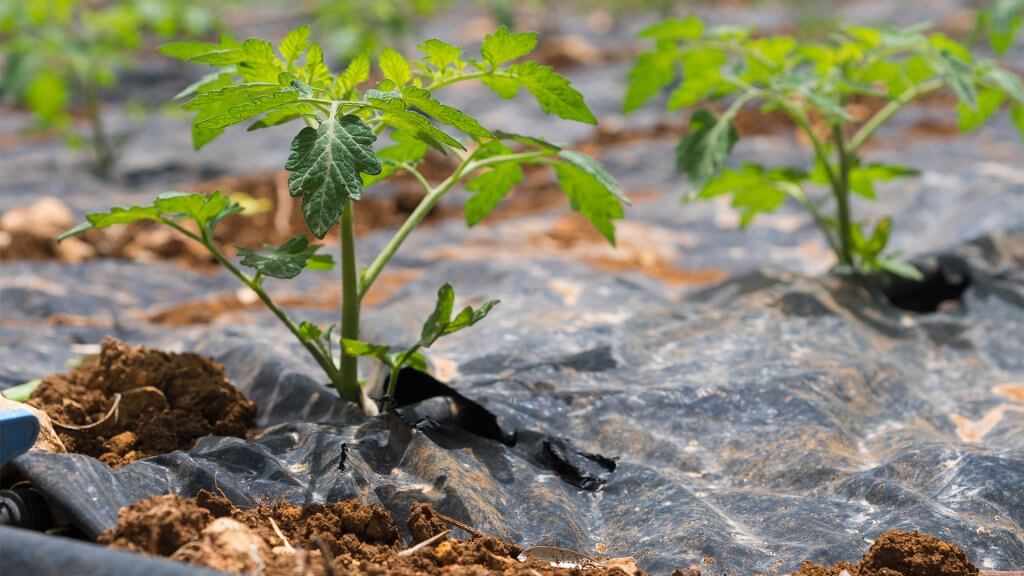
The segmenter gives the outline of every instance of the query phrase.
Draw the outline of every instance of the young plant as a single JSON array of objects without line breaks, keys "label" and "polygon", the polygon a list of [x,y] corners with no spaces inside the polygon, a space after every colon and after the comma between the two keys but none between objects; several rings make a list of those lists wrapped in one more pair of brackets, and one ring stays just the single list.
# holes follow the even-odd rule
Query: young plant
[{"label": "young plant", "polygon": [[[614,220],[622,218],[626,199],[615,180],[596,161],[538,138],[488,130],[475,119],[435,97],[442,87],[477,79],[503,98],[513,98],[522,87],[534,97],[542,110],[568,120],[596,123],[581,94],[549,67],[521,60],[534,49],[537,39],[534,33],[511,33],[503,27],[483,39],[480,59],[464,59],[461,48],[434,39],[419,45],[426,57],[413,62],[389,47],[381,50],[377,63],[382,79],[373,88],[361,89],[371,76],[371,61],[363,54],[337,75],[325,64],[320,46],[310,41],[309,28],[303,26],[288,33],[275,49],[269,41],[255,39],[217,44],[183,42],[162,46],[163,54],[219,68],[183,92],[185,109],[194,111],[193,136],[197,149],[222,134],[227,127],[250,120],[249,131],[299,120],[306,124],[294,138],[285,168],[291,172],[288,183],[291,196],[301,199],[301,210],[313,235],[322,240],[340,219],[341,314],[339,334],[340,360],[332,352],[334,326],[324,328],[292,320],[264,290],[264,278],[292,278],[307,268],[327,268],[333,263],[302,235],[264,251],[240,250],[240,265],[256,271],[248,274],[228,258],[214,242],[217,223],[242,209],[221,193],[159,196],[153,204],[87,214],[87,222],[64,235],[140,220],[158,221],[201,243],[216,260],[253,291],[308,350],[344,399],[359,403],[363,392],[357,373],[357,356],[375,356],[393,370],[386,395],[393,395],[401,367],[424,368],[421,349],[428,348],[439,338],[470,326],[484,318],[497,302],[489,301],[476,310],[468,306],[454,316],[454,290],[447,284],[438,292],[437,304],[415,345],[402,351],[360,341],[360,303],[403,242],[447,193],[462,184],[473,193],[466,203],[466,222],[471,226],[485,218],[524,176],[523,165],[550,165],[571,204],[614,244]],[[425,197],[367,267],[358,271],[353,204],[359,200],[367,186],[405,171],[423,186]],[[431,184],[417,167],[431,147],[454,158],[458,163],[445,180]],[[386,131],[393,144],[375,150],[373,144]],[[469,137],[468,143],[439,128],[440,123]]]},{"label": "young plant", "polygon": [[115,161],[118,139],[109,133],[103,115],[103,99],[105,93],[116,89],[118,71],[129,66],[146,33],[162,36],[205,33],[216,25],[216,17],[194,1],[162,0],[120,0],[100,4],[78,0],[35,0],[28,2],[5,2],[0,9],[0,35],[5,62],[0,89],[4,99],[25,105],[30,109],[40,127],[64,132],[70,145],[79,145],[83,139],[73,125],[76,111],[82,112],[88,125],[88,136],[85,140],[91,150],[93,168],[100,176],[108,175]]},{"label": "young plant", "polygon": [[[623,110],[632,112],[682,77],[666,100],[669,111],[723,100],[719,114],[704,106],[692,111],[688,131],[677,146],[677,169],[687,175],[694,188],[688,199],[708,199],[728,194],[741,216],[741,226],[748,226],[758,214],[776,210],[790,198],[808,210],[844,269],[861,274],[881,269],[903,277],[919,278],[919,271],[886,252],[891,221],[887,216],[869,227],[855,219],[851,211],[851,195],[875,199],[877,182],[918,174],[913,168],[862,161],[863,149],[878,129],[910,103],[938,90],[951,89],[958,99],[957,110],[961,130],[971,130],[985,123],[1007,102],[1017,127],[1024,132],[1024,85],[1019,77],[992,61],[975,58],[962,44],[919,26],[898,30],[847,26],[825,43],[802,43],[786,35],[754,36],[752,30],[729,27],[707,28],[698,18],[664,21],[641,32],[640,37],[654,42],[654,48],[640,54],[631,73]],[[813,146],[814,160],[811,169],[746,164],[738,168],[727,167],[728,158],[739,137],[732,123],[742,108],[758,102],[761,112],[782,111],[802,132]],[[809,185],[824,185],[831,194],[818,200],[806,192]],[[854,102],[873,111],[861,118],[852,111]]]}]

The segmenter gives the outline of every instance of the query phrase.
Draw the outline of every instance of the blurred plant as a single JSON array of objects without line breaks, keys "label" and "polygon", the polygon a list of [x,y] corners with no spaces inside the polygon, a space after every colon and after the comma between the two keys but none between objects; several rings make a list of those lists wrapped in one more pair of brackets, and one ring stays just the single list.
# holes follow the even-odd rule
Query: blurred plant
[{"label": "blurred plant", "polygon": [[116,88],[119,71],[132,64],[134,53],[140,48],[147,32],[160,36],[204,34],[217,24],[213,14],[196,2],[169,0],[121,0],[99,5],[93,2],[70,0],[33,0],[28,2],[7,1],[0,4],[0,34],[5,63],[0,85],[0,93],[5,101],[24,104],[32,111],[40,127],[58,130],[66,135],[70,144],[79,144],[83,140],[75,128],[75,118],[80,110],[88,125],[87,143],[91,149],[94,169],[99,175],[108,175],[114,163],[117,143],[108,131],[103,116],[103,95]]},{"label": "blurred plant", "polygon": [[[911,168],[862,161],[863,148],[880,127],[911,102],[947,87],[956,95],[960,130],[968,131],[985,123],[1008,101],[1017,127],[1024,133],[1024,85],[1019,77],[992,61],[975,58],[962,44],[920,26],[897,30],[848,26],[827,41],[802,43],[786,35],[754,36],[752,30],[730,27],[706,28],[698,18],[662,21],[639,34],[655,43],[655,48],[640,54],[632,71],[623,109],[628,113],[637,109],[682,76],[666,103],[670,111],[713,101],[729,101],[720,114],[700,107],[691,114],[689,130],[677,146],[677,169],[688,176],[695,188],[686,199],[709,199],[727,194],[741,214],[741,226],[748,226],[758,214],[774,211],[791,198],[807,210],[833,250],[840,266],[859,274],[880,270],[915,279],[921,275],[915,268],[886,253],[891,223],[888,217],[880,219],[868,230],[851,214],[851,195],[874,200],[877,182],[918,174]],[[738,168],[727,168],[728,158],[739,137],[732,123],[742,107],[760,102],[762,112],[782,111],[813,145],[814,163],[810,170],[794,167],[768,167],[750,163]],[[831,194],[817,201],[804,190],[809,185],[824,185]],[[858,101],[872,110],[866,118],[855,118],[847,106]],[[829,199],[835,215],[824,212]]]},{"label": "blurred plant", "polygon": [[[488,130],[469,115],[436,99],[436,92],[455,83],[478,79],[502,98],[513,98],[524,87],[544,112],[579,122],[596,123],[581,94],[551,68],[523,59],[537,46],[535,33],[511,33],[503,27],[483,39],[480,58],[463,59],[463,49],[432,38],[418,45],[425,57],[412,63],[391,47],[381,50],[376,64],[383,78],[374,88],[360,89],[371,77],[371,59],[365,54],[353,60],[341,74],[334,74],[324,62],[322,48],[310,40],[310,29],[304,26],[289,32],[275,48],[267,40],[224,41],[220,44],[181,42],[161,47],[162,54],[219,68],[180,94],[190,99],[182,107],[196,113],[192,132],[197,149],[221,135],[226,127],[252,120],[250,131],[301,119],[306,125],[294,138],[285,168],[291,172],[287,185],[292,196],[301,199],[301,210],[313,235],[323,239],[339,219],[341,272],[340,361],[332,353],[332,326],[324,329],[306,322],[296,323],[277,305],[263,287],[264,278],[293,278],[305,268],[327,268],[333,263],[302,235],[262,251],[242,250],[240,264],[256,271],[250,275],[227,258],[212,240],[219,221],[241,210],[241,206],[218,192],[209,196],[172,194],[158,197],[153,205],[122,208],[87,215],[88,222],[64,234],[64,238],[86,230],[141,220],[160,222],[201,243],[219,263],[258,295],[315,359],[343,399],[371,406],[358,379],[357,356],[373,356],[392,369],[385,397],[393,397],[402,367],[426,368],[421,349],[430,347],[437,339],[480,321],[497,302],[493,301],[454,314],[454,290],[447,283],[438,293],[436,307],[413,346],[400,350],[359,340],[361,301],[409,235],[446,194],[462,182],[473,193],[466,203],[466,220],[470,227],[486,217],[524,176],[523,165],[551,165],[572,207],[586,217],[610,242],[614,242],[614,220],[622,218],[626,199],[612,177],[596,161],[538,138]],[[424,188],[424,198],[367,268],[357,271],[353,203],[361,199],[364,188],[404,170]],[[432,185],[417,167],[431,147],[457,159],[457,167],[442,181]],[[453,128],[472,139],[467,143],[440,129],[435,123]],[[375,151],[372,144],[387,130],[392,144]]]},{"label": "blurred plant", "polygon": [[977,16],[976,33],[987,37],[991,49],[999,55],[1004,55],[1013,45],[1024,18],[1024,0],[993,0],[988,7],[979,11]]}]

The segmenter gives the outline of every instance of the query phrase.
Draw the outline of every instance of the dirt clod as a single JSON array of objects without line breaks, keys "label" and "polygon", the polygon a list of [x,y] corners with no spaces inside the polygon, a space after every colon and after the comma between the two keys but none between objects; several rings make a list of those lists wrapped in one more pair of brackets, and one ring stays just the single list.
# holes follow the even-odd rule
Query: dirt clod
[{"label": "dirt clod", "polygon": [[852,576],[965,576],[979,574],[978,568],[973,565],[959,546],[919,532],[906,532],[895,530],[890,530],[879,537],[857,566],[844,562],[839,563],[831,567],[826,567],[807,561],[793,576],[839,576],[844,569]]},{"label": "dirt clod", "polygon": [[[199,355],[166,353],[140,346],[130,346],[109,337],[102,343],[100,354],[68,373],[46,377],[33,393],[28,403],[46,412],[53,422],[67,450],[93,456],[115,468],[135,460],[180,449],[190,449],[197,439],[210,434],[243,437],[254,424],[256,406],[229,384],[222,367]],[[113,406],[116,393],[121,396],[115,418],[104,419]]]},{"label": "dirt clod", "polygon": [[438,516],[434,509],[428,505],[423,503],[414,503],[411,508],[410,514],[407,520],[407,525],[412,536],[414,544],[421,542],[445,531],[449,528]]},{"label": "dirt clod", "polygon": [[[556,568],[534,557],[522,563],[517,559],[523,548],[492,537],[479,537],[466,541],[443,537],[436,543],[405,555],[398,555],[404,548],[396,522],[385,508],[352,500],[338,503],[297,506],[282,501],[243,510],[235,508],[222,496],[202,491],[196,499],[183,499],[176,495],[152,497],[122,509],[117,527],[101,535],[100,541],[112,547],[151,554],[234,573],[251,573],[255,569],[265,576],[345,574],[363,576],[380,575],[475,576],[528,574],[532,576],[631,576],[640,574],[632,558],[612,559],[604,567]],[[423,535],[439,528],[438,514],[426,504],[416,504],[407,522]]]}]

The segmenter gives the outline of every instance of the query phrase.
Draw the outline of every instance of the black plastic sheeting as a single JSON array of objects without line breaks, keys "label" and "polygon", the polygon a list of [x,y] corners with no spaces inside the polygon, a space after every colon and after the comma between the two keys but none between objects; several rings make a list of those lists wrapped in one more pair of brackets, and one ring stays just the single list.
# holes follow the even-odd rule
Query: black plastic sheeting
[{"label": "black plastic sheeting", "polygon": [[[487,533],[529,544],[552,544],[591,553],[602,543],[610,555],[636,555],[642,568],[657,575],[714,557],[714,573],[735,574],[793,570],[803,558],[826,561],[857,558],[872,538],[891,528],[917,529],[958,543],[980,567],[997,569],[1024,566],[1024,273],[1024,233],[1000,233],[978,240],[930,262],[930,283],[912,293],[903,286],[863,285],[836,277],[807,278],[786,274],[752,273],[677,301],[623,278],[614,279],[560,262],[451,262],[432,268],[367,317],[365,338],[398,344],[414,335],[442,279],[454,282],[462,299],[501,298],[503,303],[485,323],[430,350],[433,378],[407,374],[404,416],[365,417],[338,403],[294,345],[262,324],[181,334],[177,343],[223,361],[235,384],[261,406],[264,430],[256,440],[204,437],[192,451],[161,455],[113,471],[89,457],[32,453],[16,460],[18,469],[90,535],[113,525],[120,506],[152,494],[216,489],[243,507],[265,497],[309,503],[354,498],[381,503],[403,518],[412,502],[425,501]],[[884,303],[883,288],[903,303],[932,311],[910,312]]]}]

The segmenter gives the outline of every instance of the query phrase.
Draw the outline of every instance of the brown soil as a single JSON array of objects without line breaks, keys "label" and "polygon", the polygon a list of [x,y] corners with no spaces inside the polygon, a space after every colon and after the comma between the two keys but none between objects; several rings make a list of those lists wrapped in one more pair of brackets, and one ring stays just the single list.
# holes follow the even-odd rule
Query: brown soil
[{"label": "brown soil", "polygon": [[979,570],[970,562],[962,548],[934,537],[916,532],[904,532],[896,530],[890,530],[879,537],[856,566],[845,562],[839,563],[831,567],[825,567],[807,561],[793,576],[838,576],[844,569],[852,576],[963,576],[979,574]]},{"label": "brown soil", "polygon": [[[201,356],[189,353],[177,354],[148,349],[142,346],[129,346],[109,337],[103,342],[98,356],[87,360],[71,372],[47,377],[33,393],[28,403],[46,412],[54,422],[58,433],[68,450],[96,457],[114,468],[142,458],[192,447],[198,438],[208,435],[244,437],[254,424],[256,407],[228,382],[221,366]],[[116,411],[111,412],[115,404],[114,395],[120,395]]]},{"label": "brown soil", "polygon": [[[444,536],[412,552],[405,552],[399,527],[389,512],[379,505],[366,505],[354,500],[330,504],[316,504],[299,507],[282,501],[245,510],[234,508],[224,497],[203,491],[197,498],[185,499],[177,495],[155,496],[122,509],[117,526],[101,535],[99,541],[111,547],[165,557],[235,573],[259,572],[267,576],[322,576],[327,574],[469,576],[528,574],[535,576],[634,576],[639,574],[632,559],[612,559],[600,566],[583,569],[554,568],[535,557],[521,563],[517,558],[524,550],[513,543],[483,536],[466,541]],[[417,503],[409,517],[409,528],[418,543],[449,529],[431,507]]]}]

